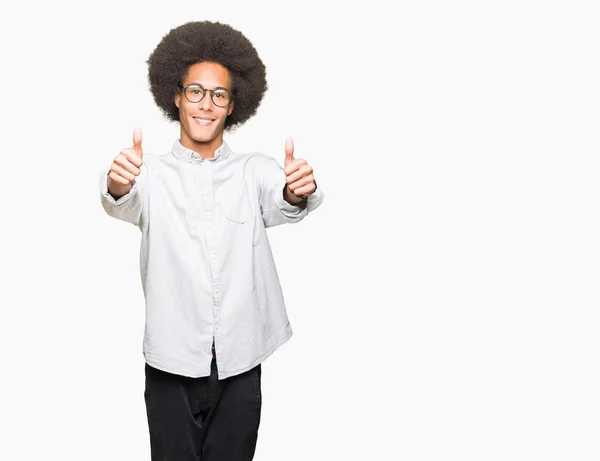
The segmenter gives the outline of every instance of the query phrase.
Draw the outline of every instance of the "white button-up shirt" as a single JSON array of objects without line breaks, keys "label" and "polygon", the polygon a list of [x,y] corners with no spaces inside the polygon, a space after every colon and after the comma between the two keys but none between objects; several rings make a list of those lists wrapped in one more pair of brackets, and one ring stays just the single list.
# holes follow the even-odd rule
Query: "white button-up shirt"
[{"label": "white button-up shirt", "polygon": [[295,207],[284,200],[285,174],[281,165],[273,158],[263,154],[236,154],[224,143],[215,153],[214,157],[203,160],[198,154],[184,147],[177,140],[171,152],[163,155],[144,154],[141,171],[129,193],[116,200],[108,193],[107,183],[108,169],[102,172],[99,183],[102,205],[109,215],[136,225],[141,229],[140,270],[146,305],[146,319],[143,347],[146,362],[155,368],[179,375],[193,377],[209,376],[214,339],[219,380],[242,373],[262,362],[291,337],[292,333],[276,268],[266,231],[267,227],[299,221],[322,203],[324,196],[320,183],[315,193],[308,197],[306,208]]}]

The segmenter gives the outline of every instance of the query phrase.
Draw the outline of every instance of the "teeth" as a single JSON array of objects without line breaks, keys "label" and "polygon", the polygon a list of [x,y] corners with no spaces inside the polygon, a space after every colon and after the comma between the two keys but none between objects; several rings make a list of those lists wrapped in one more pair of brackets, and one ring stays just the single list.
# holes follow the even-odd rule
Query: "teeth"
[{"label": "teeth", "polygon": [[212,123],[213,120],[203,119],[198,118],[194,118],[194,119],[198,124],[203,125],[207,125],[211,123]]}]

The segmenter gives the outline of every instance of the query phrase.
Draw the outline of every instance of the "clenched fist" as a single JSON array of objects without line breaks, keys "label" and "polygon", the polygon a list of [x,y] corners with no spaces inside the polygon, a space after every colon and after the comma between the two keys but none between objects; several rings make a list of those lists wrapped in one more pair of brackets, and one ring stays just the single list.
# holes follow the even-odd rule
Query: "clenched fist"
[{"label": "clenched fist", "polygon": [[306,199],[315,192],[317,187],[312,168],[305,159],[296,159],[294,156],[294,146],[292,138],[287,138],[285,145],[285,151],[284,170],[286,177],[286,187],[284,196],[288,202],[294,204]]},{"label": "clenched fist", "polygon": [[135,179],[140,173],[140,169],[143,163],[142,134],[141,128],[135,128],[133,136],[133,147],[124,149],[115,157],[110,169],[108,176],[108,188],[109,192],[114,198],[118,198],[128,193],[132,186]]}]

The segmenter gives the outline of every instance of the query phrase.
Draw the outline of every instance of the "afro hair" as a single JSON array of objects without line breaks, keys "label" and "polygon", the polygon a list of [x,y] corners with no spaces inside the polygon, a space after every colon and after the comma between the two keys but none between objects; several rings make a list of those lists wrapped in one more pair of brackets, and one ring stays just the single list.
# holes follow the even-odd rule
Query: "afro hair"
[{"label": "afro hair", "polygon": [[225,122],[225,129],[230,129],[237,125],[241,125],[255,114],[267,89],[266,72],[265,66],[251,42],[240,32],[228,25],[217,22],[202,21],[200,22],[188,22],[171,30],[162,39],[150,55],[148,61],[148,81],[155,102],[169,120],[179,122],[179,111],[174,102],[174,96],[186,75],[190,66],[200,62],[215,62],[228,69],[232,82],[231,90],[235,103],[235,109]]}]

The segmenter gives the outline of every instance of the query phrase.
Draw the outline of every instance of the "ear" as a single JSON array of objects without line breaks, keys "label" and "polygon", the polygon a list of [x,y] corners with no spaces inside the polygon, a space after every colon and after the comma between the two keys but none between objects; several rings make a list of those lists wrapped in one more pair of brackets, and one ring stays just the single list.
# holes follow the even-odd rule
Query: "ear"
[{"label": "ear", "polygon": [[228,111],[227,115],[229,116],[233,112],[234,106],[235,105],[234,101],[231,101],[229,105]]},{"label": "ear", "polygon": [[176,90],[174,96],[174,102],[177,108],[179,108],[180,107],[181,93],[179,90]]}]

